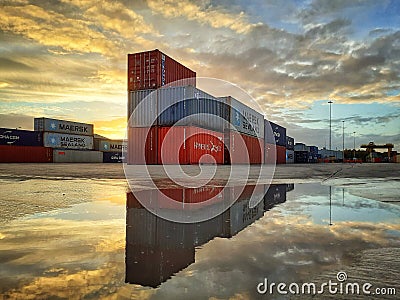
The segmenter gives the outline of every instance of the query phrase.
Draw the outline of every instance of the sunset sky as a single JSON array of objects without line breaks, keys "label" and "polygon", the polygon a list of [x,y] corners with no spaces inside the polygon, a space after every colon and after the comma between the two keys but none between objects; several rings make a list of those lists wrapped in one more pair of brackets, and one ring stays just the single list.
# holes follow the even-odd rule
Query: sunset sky
[{"label": "sunset sky", "polygon": [[2,0],[0,7],[0,127],[17,127],[33,129],[33,117],[47,117],[67,119],[95,124],[95,132],[113,138],[123,137],[126,124],[126,82],[127,54],[157,48],[196,71],[198,76],[219,78],[234,83],[248,92],[264,110],[264,114],[268,119],[287,127],[288,132],[296,141],[322,147],[329,144],[329,109],[328,100],[332,100],[332,148],[342,149],[342,120],[345,120],[346,146],[353,148],[353,131],[358,145],[372,141],[379,143],[393,142],[400,151],[400,1],[313,0],[301,1],[261,0],[249,1],[245,0],[197,1],[182,0],[114,1],[64,0]]}]

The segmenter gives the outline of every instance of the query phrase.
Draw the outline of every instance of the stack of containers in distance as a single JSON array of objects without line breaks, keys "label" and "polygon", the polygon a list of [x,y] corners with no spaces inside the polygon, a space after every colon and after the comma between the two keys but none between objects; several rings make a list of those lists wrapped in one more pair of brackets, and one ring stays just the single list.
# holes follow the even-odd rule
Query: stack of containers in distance
[{"label": "stack of containers in distance", "polygon": [[226,119],[233,128],[226,128],[224,136],[225,149],[224,158],[224,164],[264,164],[264,119],[263,115],[232,97],[228,96],[218,98],[223,101],[227,110]]},{"label": "stack of containers in distance", "polygon": [[316,146],[307,146],[308,154],[308,162],[311,163],[317,163],[318,161],[318,147]]},{"label": "stack of containers in distance", "polygon": [[286,164],[286,128],[274,123],[264,119],[265,131],[265,164],[271,164],[275,163],[278,164]]},{"label": "stack of containers in distance", "polygon": [[294,163],[294,138],[287,136],[286,137],[286,163],[289,164]]},{"label": "stack of containers in distance", "polygon": [[100,138],[94,138],[94,149],[103,153],[103,163],[120,163],[125,162],[125,158],[124,156],[126,153],[126,145],[123,140],[115,140]]},{"label": "stack of containers in distance", "polygon": [[58,163],[65,163],[69,162],[80,163],[101,163],[103,159],[102,153],[99,151],[89,151],[93,149],[93,124],[87,124],[47,118],[34,118],[34,127],[35,131],[43,132],[43,143],[45,147],[53,148],[53,162]]},{"label": "stack of containers in distance", "polygon": [[[226,109],[222,102],[218,101],[212,96],[192,86],[177,86],[160,88],[150,93],[139,91],[130,92],[128,108],[132,110],[128,112],[131,116],[128,127],[128,164],[186,164],[213,163],[222,164],[224,151],[223,144],[224,119],[226,119]],[[149,94],[143,99],[143,94]]]},{"label": "stack of containers in distance", "polygon": [[306,145],[302,143],[296,143],[294,147],[295,159],[295,163],[308,163],[308,159],[309,155],[308,150]]},{"label": "stack of containers in distance", "polygon": [[0,163],[48,163],[52,162],[53,152],[51,148],[43,147],[43,136],[42,132],[24,130],[20,130],[8,128],[0,128]]}]

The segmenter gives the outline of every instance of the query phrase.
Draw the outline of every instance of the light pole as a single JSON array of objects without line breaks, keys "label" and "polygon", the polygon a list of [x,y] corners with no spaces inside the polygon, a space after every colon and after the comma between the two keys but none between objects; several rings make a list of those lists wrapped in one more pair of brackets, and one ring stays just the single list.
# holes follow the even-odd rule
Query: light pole
[{"label": "light pole", "polygon": [[356,134],[355,130],[353,133],[354,137],[354,143],[353,150],[354,148],[353,156],[353,160],[356,160],[356,156],[355,155],[356,151],[355,146],[355,132]]},{"label": "light pole", "polygon": [[329,108],[330,116],[330,123],[329,130],[330,128],[329,143],[329,149],[330,151],[332,149],[331,144],[331,119],[332,115],[331,110],[331,104],[334,102],[332,101],[328,101],[328,102],[330,109]]},{"label": "light pole", "polygon": [[345,121],[343,119],[342,124],[343,125],[342,128],[343,129],[342,136],[342,144],[343,148],[342,159],[343,164],[345,160],[344,153],[345,146],[344,145],[344,125]]}]

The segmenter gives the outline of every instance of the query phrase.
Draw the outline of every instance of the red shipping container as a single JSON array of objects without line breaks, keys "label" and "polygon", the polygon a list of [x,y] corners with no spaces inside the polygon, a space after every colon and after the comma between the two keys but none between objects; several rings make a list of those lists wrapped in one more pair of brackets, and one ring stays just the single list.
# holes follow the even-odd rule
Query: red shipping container
[{"label": "red shipping container", "polygon": [[187,85],[196,85],[196,73],[160,51],[157,49],[149,51],[132,54],[128,54],[128,91],[142,90],[147,89],[156,89],[169,84],[182,86]]},{"label": "red shipping container", "polygon": [[134,128],[128,127],[128,152],[126,156],[128,164],[157,164],[157,156],[158,152],[157,149],[158,141],[157,137],[158,129],[157,127],[146,128],[148,127],[138,128]]},{"label": "red shipping container", "polygon": [[268,164],[286,164],[286,147],[284,146],[280,146],[267,143],[265,145],[265,163]]},{"label": "red shipping container", "polygon": [[53,149],[48,147],[28,146],[24,146],[0,145],[0,163],[51,163],[53,159]]},{"label": "red shipping container", "polygon": [[279,164],[286,164],[286,147],[284,146],[278,146],[277,144],[276,149],[276,163]]},{"label": "red shipping container", "polygon": [[193,210],[202,208],[205,206],[216,204],[224,201],[224,194],[223,187],[218,187],[206,186],[208,187],[190,188],[177,188],[153,190],[136,191],[134,196],[133,192],[127,193],[127,204],[128,208],[139,208],[143,207],[142,205],[135,195],[138,195],[141,201],[146,201],[145,206],[157,209]]},{"label": "red shipping container", "polygon": [[223,134],[213,131],[197,127],[190,126],[176,126],[174,127],[159,127],[158,136],[158,164],[198,164],[200,163],[209,164],[217,163],[222,165],[223,161]]},{"label": "red shipping container", "polygon": [[240,133],[236,131],[230,131],[225,134],[225,144],[230,146],[225,148],[225,164],[262,164],[264,161],[264,139],[260,139]]}]

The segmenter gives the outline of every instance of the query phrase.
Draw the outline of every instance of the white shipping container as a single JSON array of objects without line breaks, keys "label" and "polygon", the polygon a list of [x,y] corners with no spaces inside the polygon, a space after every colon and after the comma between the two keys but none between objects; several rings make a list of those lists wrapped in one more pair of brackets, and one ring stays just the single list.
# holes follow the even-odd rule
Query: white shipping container
[{"label": "white shipping container", "polygon": [[55,132],[71,134],[85,135],[89,136],[93,136],[94,132],[94,128],[93,124],[88,124],[63,120],[54,119],[46,118],[34,118],[34,130],[36,131]]},{"label": "white shipping container", "polygon": [[92,136],[65,134],[46,132],[44,132],[43,137],[44,146],[54,148],[75,149],[84,150],[89,150],[93,149],[93,138]]},{"label": "white shipping container", "polygon": [[95,141],[95,150],[101,151],[104,152],[126,152],[127,148],[127,145],[123,143],[125,142],[122,140],[100,140],[99,142]]},{"label": "white shipping container", "polygon": [[224,100],[226,104],[230,107],[230,122],[232,126],[234,126],[236,130],[242,133],[264,139],[264,116],[260,113],[239,101],[229,95],[228,97],[221,97],[218,99]]},{"label": "white shipping container", "polygon": [[54,149],[53,152],[53,162],[56,163],[102,163],[103,161],[103,153],[99,151],[95,151],[73,150],[66,150]]}]

